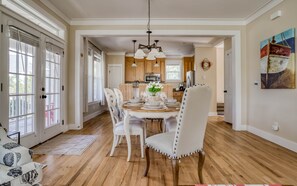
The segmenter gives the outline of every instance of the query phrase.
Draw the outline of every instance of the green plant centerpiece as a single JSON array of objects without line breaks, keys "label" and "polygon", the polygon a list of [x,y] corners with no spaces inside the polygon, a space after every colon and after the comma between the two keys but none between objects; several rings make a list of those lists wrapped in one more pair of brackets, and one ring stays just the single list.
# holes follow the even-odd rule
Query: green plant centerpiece
[{"label": "green plant centerpiece", "polygon": [[147,87],[147,91],[149,92],[151,96],[157,96],[155,95],[163,89],[163,86],[158,82],[150,82]]}]

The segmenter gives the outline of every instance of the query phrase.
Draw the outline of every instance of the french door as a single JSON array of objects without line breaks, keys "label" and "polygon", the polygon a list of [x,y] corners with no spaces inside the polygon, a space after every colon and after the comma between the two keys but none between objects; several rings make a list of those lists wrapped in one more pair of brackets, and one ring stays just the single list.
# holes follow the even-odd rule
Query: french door
[{"label": "french door", "polygon": [[2,53],[4,63],[0,64],[3,69],[4,75],[2,75],[4,87],[2,92],[1,99],[4,103],[1,107],[1,111],[3,110],[1,117],[5,118],[2,122],[9,131],[20,131],[22,139],[21,143],[27,147],[31,147],[52,137],[62,132],[61,126],[63,117],[61,100],[62,94],[62,78],[61,74],[63,66],[63,52],[62,45],[54,40],[47,37],[41,33],[11,18],[4,16],[4,22],[14,23],[9,25],[4,25],[7,29],[7,35],[2,35],[3,49]]}]

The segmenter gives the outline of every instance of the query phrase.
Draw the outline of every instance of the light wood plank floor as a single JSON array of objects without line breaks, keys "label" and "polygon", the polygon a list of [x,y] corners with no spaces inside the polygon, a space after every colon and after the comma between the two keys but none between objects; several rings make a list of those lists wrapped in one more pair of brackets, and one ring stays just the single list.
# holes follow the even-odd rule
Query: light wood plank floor
[{"label": "light wood plank floor", "polygon": [[[34,155],[34,160],[48,165],[44,170],[43,185],[106,185],[110,186],[117,185],[150,185],[154,186],[163,185],[172,185],[172,181],[171,162],[165,157],[155,152],[151,151],[151,166],[148,178],[142,176],[145,166],[145,159],[140,159],[140,147],[137,137],[132,137],[133,146],[132,155],[132,162],[127,162],[127,148],[125,140],[116,148],[114,157],[109,156],[112,140],[112,125],[109,113],[105,113],[85,123],[84,128],[79,131],[68,131],[67,134],[86,134],[98,135],[97,140],[80,156],[50,155]],[[206,131],[205,144],[206,159],[203,171],[205,182],[211,184],[242,183],[248,183],[252,184],[261,183],[280,183],[286,185],[297,185],[297,153],[288,150],[247,132],[236,132],[231,129],[231,125],[224,123],[221,117],[210,117]],[[193,185],[198,182],[197,169],[198,155],[182,159],[180,165],[180,185]],[[149,126],[149,135],[159,131],[156,123]]]}]

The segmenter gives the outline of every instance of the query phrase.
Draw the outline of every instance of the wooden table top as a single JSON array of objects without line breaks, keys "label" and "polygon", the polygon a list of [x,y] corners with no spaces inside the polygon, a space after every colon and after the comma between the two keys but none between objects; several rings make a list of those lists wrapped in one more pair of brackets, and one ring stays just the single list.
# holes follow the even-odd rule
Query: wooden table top
[{"label": "wooden table top", "polygon": [[143,103],[138,105],[129,105],[129,103],[126,103],[122,105],[122,107],[125,111],[126,110],[137,112],[159,112],[157,113],[164,112],[178,112],[180,109],[180,104],[179,104],[176,106],[166,106],[162,109],[143,109],[144,105]]}]

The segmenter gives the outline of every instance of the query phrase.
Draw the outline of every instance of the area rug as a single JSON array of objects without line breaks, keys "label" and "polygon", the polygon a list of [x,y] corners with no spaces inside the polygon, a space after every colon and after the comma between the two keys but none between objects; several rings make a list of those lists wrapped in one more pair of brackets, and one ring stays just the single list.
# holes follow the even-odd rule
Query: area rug
[{"label": "area rug", "polygon": [[96,140],[97,136],[98,135],[72,135],[62,134],[40,145],[33,149],[34,154],[43,154],[62,155],[80,155]]}]

